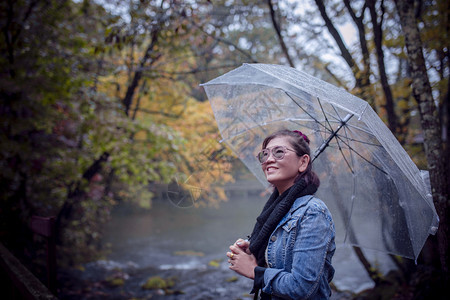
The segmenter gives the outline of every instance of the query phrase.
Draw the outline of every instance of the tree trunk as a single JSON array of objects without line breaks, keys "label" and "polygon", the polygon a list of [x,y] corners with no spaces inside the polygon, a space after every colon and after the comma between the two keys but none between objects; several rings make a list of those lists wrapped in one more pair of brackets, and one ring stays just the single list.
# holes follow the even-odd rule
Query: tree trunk
[{"label": "tree trunk", "polygon": [[[149,45],[146,50],[145,54],[141,60],[138,68],[135,72],[131,83],[128,87],[126,94],[122,102],[123,102],[126,116],[128,116],[132,103],[134,94],[138,86],[143,75],[144,70],[145,66],[150,59],[157,41],[159,32],[160,30],[159,26],[155,25],[151,32],[151,41]],[[154,58],[151,63],[152,64],[158,58]]]},{"label": "tree trunk", "polygon": [[[397,117],[395,113],[394,106],[394,102],[392,92],[389,84],[385,66],[384,57],[384,53],[382,47],[383,38],[382,25],[384,14],[384,8],[382,8],[381,13],[381,19],[379,23],[378,18],[378,14],[376,8],[375,9],[376,0],[369,0],[366,2],[369,9],[370,13],[373,30],[373,38],[375,46],[377,61],[378,68],[379,72],[380,80],[386,100],[385,107],[387,113],[388,125],[389,128],[396,136],[397,132]],[[383,6],[383,2],[381,5]]]},{"label": "tree trunk", "polygon": [[449,245],[448,241],[449,231],[448,217],[450,212],[447,185],[448,177],[446,173],[444,150],[442,146],[441,131],[440,123],[432,94],[422,49],[422,44],[419,31],[415,17],[414,6],[414,0],[400,0],[395,2],[400,17],[400,21],[405,40],[409,63],[411,68],[413,94],[419,106],[419,111],[421,119],[421,124],[424,134],[425,151],[427,159],[431,182],[433,199],[440,221],[437,237],[441,266],[444,277],[444,282],[448,282],[449,276]]},{"label": "tree trunk", "polygon": [[[84,190],[80,189],[81,181],[78,181],[75,185],[74,189],[69,192],[65,201],[57,215],[55,223],[55,227],[57,231],[57,241],[60,242],[61,238],[62,231],[60,229],[64,227],[63,224],[64,220],[69,219],[70,215],[71,215],[74,204],[82,199],[85,194]],[[83,174],[82,178],[89,182],[93,177],[93,176],[101,171],[104,163],[107,161],[110,156],[109,152],[104,152],[100,157],[91,164]]]}]

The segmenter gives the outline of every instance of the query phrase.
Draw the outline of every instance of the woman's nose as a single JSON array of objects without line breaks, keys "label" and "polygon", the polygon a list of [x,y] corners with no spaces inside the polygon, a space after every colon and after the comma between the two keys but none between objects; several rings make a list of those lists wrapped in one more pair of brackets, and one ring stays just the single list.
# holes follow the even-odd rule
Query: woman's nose
[{"label": "woman's nose", "polygon": [[268,155],[268,157],[265,163],[271,162],[276,160],[275,159],[271,150]]}]

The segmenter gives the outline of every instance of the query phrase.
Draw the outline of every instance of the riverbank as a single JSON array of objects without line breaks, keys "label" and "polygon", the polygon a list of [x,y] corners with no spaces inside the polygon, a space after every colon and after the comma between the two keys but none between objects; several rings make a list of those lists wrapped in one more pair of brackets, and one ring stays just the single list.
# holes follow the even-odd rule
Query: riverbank
[{"label": "riverbank", "polygon": [[[66,278],[65,282],[71,282],[70,286],[65,286],[61,291],[60,298],[69,300],[82,299],[169,299],[250,299],[249,292],[250,281],[243,278],[237,278],[230,272],[224,272],[222,266],[208,266],[192,269],[173,269],[139,268],[133,265],[121,265],[104,261],[90,264],[85,271],[73,270],[65,273]],[[154,285],[145,286],[149,280]]]},{"label": "riverbank", "polygon": [[[166,266],[166,269],[148,267],[140,268],[132,262],[122,264],[111,261],[100,261],[87,264],[83,270],[79,269],[66,270],[60,274],[59,280],[62,285],[59,294],[59,298],[67,300],[92,299],[154,299],[177,300],[207,300],[254,299],[249,293],[253,281],[237,275],[228,269],[228,264],[224,261],[212,260],[206,265],[201,265],[191,269],[188,265],[181,265]],[[343,300],[352,299],[352,294],[348,292],[340,292],[333,290],[332,300]],[[153,285],[145,286],[150,281]]]},{"label": "riverbank", "polygon": [[[60,272],[59,281],[62,285],[60,299],[190,299],[253,299],[249,294],[252,284],[251,280],[242,277],[229,270],[225,254],[229,247],[237,238],[244,237],[251,231],[254,222],[264,203],[259,197],[241,197],[222,203],[220,208],[182,208],[174,206],[171,202],[155,202],[149,211],[132,212],[124,210],[116,211],[106,229],[104,243],[108,245],[111,251],[104,260],[88,263],[79,268]],[[370,288],[374,285],[350,248],[338,245],[333,261],[336,272],[333,283],[339,290],[346,290],[350,292],[334,292],[333,299],[350,299],[353,294]],[[387,266],[383,269],[389,269],[388,260],[380,253],[369,253],[368,257],[380,267]],[[160,288],[146,289],[142,288],[151,277],[153,284],[160,284]]]}]

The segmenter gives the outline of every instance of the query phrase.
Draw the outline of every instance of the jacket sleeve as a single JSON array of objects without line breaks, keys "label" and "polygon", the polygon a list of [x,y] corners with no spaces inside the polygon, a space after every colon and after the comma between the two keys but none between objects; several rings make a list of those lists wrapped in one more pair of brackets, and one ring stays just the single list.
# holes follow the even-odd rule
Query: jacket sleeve
[{"label": "jacket sleeve", "polygon": [[[325,269],[325,262],[330,243],[334,236],[334,229],[332,221],[320,207],[315,206],[311,206],[306,212],[302,219],[297,222],[292,256],[293,258],[291,272],[284,271],[283,269],[267,268],[264,273],[264,286],[262,290],[266,293],[275,295],[283,298],[300,299],[307,299],[316,292]],[[285,230],[281,228],[277,230]]]}]

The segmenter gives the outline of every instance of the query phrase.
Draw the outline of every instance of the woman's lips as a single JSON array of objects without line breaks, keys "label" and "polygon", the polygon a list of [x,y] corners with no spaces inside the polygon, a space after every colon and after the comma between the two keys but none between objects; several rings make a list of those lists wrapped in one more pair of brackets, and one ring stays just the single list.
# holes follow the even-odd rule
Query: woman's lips
[{"label": "woman's lips", "polygon": [[279,168],[277,168],[273,166],[270,166],[266,168],[266,172],[269,173],[278,169]]}]

